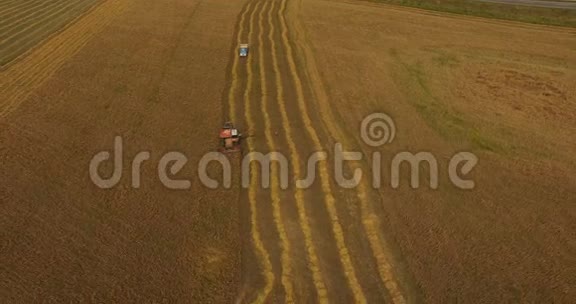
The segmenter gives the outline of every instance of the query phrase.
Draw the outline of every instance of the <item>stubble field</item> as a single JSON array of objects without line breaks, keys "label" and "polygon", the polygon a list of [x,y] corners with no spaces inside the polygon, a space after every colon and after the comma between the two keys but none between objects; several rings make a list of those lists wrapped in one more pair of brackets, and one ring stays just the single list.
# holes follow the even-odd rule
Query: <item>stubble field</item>
[{"label": "stubble field", "polygon": [[15,59],[28,51],[52,35],[63,29],[85,13],[102,2],[101,0],[46,1],[29,0],[19,1],[4,0],[0,2],[0,50],[0,67],[3,67]]},{"label": "stubble field", "polygon": [[[225,86],[225,73],[234,28],[241,3],[232,4],[227,1],[177,1],[160,2],[108,1],[2,73],[1,170],[0,176],[2,281],[1,301],[6,303],[55,302],[143,302],[147,301],[230,302],[235,296],[234,288],[239,280],[240,246],[237,192],[209,191],[196,181],[188,191],[172,191],[163,187],[158,178],[156,166],[161,156],[168,151],[184,152],[191,163],[197,162],[203,153],[214,150],[217,146],[214,136],[219,128],[222,110],[220,95]],[[115,189],[101,190],[91,182],[88,173],[89,160],[98,152],[113,150],[115,135],[123,136],[125,161],[122,180]],[[144,150],[151,151],[151,159],[143,166],[141,189],[132,189],[130,163],[136,153]],[[185,178],[197,179],[193,166],[183,171]],[[13,75],[20,75],[20,86],[12,85]]]},{"label": "stubble field", "polygon": [[[0,72],[0,161],[0,233],[1,299],[5,302],[69,301],[90,302],[393,302],[565,302],[574,297],[576,188],[574,148],[576,144],[576,63],[574,30],[442,14],[357,1],[285,0],[220,1],[148,1],[110,0],[100,4]],[[273,176],[270,189],[262,189],[255,179],[243,190],[236,170],[232,189],[207,189],[198,179],[195,166],[203,155],[218,148],[217,132],[222,122],[231,119],[249,136],[243,144],[244,153],[278,151],[289,157],[290,187],[284,191]],[[306,157],[318,150],[332,151],[335,142],[368,155],[375,151],[384,152],[383,187],[376,191],[365,178],[357,189],[341,189],[334,179],[334,163],[319,162],[316,181],[309,189],[298,189],[293,182],[307,173]],[[408,174],[403,174],[399,190],[390,188],[387,160],[400,151],[429,151],[437,157],[441,171],[439,190],[409,188]],[[111,149],[118,134],[123,137],[124,165],[121,183],[111,189],[98,189],[90,180],[87,169],[93,154]],[[399,133],[393,143],[374,149],[361,143],[359,127],[364,115],[382,111],[393,117]],[[472,175],[477,188],[465,192],[451,185],[446,174],[448,159],[457,151],[472,151],[481,160]],[[185,153],[189,163],[175,176],[193,182],[189,190],[169,190],[160,183],[156,166],[161,156],[170,150]],[[143,164],[140,189],[131,187],[130,161],[140,151],[150,151],[152,158]],[[358,168],[368,170],[368,160],[348,162],[344,169],[347,174]],[[250,55],[244,59],[236,57],[238,43],[250,43]],[[230,157],[234,168],[240,169],[239,155]],[[103,166],[102,174],[111,174],[112,166]],[[220,171],[212,166],[209,174],[216,177]]]},{"label": "stubble field", "polygon": [[[440,160],[440,190],[410,190],[407,180],[399,190],[384,187],[381,192],[384,229],[394,240],[424,300],[428,302],[444,302],[450,300],[500,302],[506,301],[561,302],[573,298],[574,252],[576,185],[574,149],[576,145],[576,63],[574,30],[433,13],[416,10],[343,1],[308,1],[303,4],[303,17],[331,103],[343,124],[351,130],[359,130],[359,123],[364,116],[375,111],[383,111],[394,117],[398,131],[396,142],[379,150],[389,156],[402,151],[431,151]],[[472,151],[480,158],[473,175],[477,187],[471,191],[458,190],[449,183],[446,169],[449,158],[458,151]]]}]

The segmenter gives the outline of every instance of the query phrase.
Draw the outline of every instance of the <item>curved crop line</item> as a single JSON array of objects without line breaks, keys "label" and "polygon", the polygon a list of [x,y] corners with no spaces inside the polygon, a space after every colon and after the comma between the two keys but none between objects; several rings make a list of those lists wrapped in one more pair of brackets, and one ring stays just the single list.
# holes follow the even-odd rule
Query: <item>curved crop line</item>
[{"label": "curved crop line", "polygon": [[[402,304],[407,302],[400,289],[399,284],[395,277],[392,266],[389,260],[386,248],[380,235],[380,226],[379,219],[374,213],[373,208],[368,204],[369,196],[369,190],[368,181],[363,178],[357,190],[357,197],[360,203],[360,212],[363,226],[376,262],[380,278],[395,304]],[[295,37],[303,51],[305,64],[312,81],[312,88],[319,105],[322,119],[326,127],[327,131],[331,134],[333,138],[347,146],[351,146],[350,141],[341,128],[335,121],[328,99],[327,94],[323,86],[315,63],[313,54],[306,40],[301,37],[303,32],[296,16],[294,20]],[[348,162],[351,169],[354,170],[363,166],[358,162]],[[299,0],[297,9],[300,9],[301,1]]]},{"label": "curved crop line", "polygon": [[[280,196],[280,186],[278,178],[278,165],[275,161],[271,166],[271,195],[273,211],[273,216],[276,227],[278,231],[282,250],[281,255],[282,274],[281,279],[286,295],[285,302],[290,303],[294,303],[293,287],[292,280],[291,249],[290,243],[288,239],[285,227],[282,221],[281,203]],[[258,50],[259,60],[258,64],[260,73],[261,91],[261,110],[264,120],[265,138],[271,151],[277,151],[276,143],[272,134],[272,130],[271,121],[269,115],[268,93],[264,54],[264,23],[263,25],[265,8],[269,6],[268,0],[260,12],[259,19],[259,25],[260,31],[258,37]],[[268,10],[269,16],[274,7],[273,3]]]},{"label": "curved crop line", "polygon": [[123,11],[127,4],[127,1],[110,0],[95,8],[89,13],[80,18],[75,24],[64,31],[53,37],[50,40],[15,64],[9,66],[7,70],[0,75],[2,82],[0,89],[0,118],[5,116],[19,106],[32,91],[40,85],[62,65],[68,58],[74,54],[91,39],[95,33],[99,31],[113,18]]},{"label": "curved crop line", "polygon": [[[13,6],[7,5],[6,5],[0,8],[0,17],[3,18],[8,15],[12,14],[12,12],[17,11],[19,11],[23,9],[27,9],[31,7],[33,7],[44,1],[40,0],[35,0],[37,1],[23,2]],[[15,2],[17,1],[12,1]]]},{"label": "curved crop line", "polygon": [[[8,17],[3,17],[9,14],[3,14],[2,19],[0,22],[0,32],[4,32],[8,29],[16,26],[26,22],[30,17],[35,15],[39,13],[42,13],[48,10],[52,7],[60,5],[67,2],[63,0],[58,1],[50,2],[41,2],[37,5],[22,9],[17,10],[16,13],[12,14]],[[0,13],[4,13],[1,10]]]},{"label": "curved crop line", "polygon": [[[238,86],[238,67],[239,59],[238,54],[234,53],[233,56],[233,63],[231,71],[232,80],[231,83],[231,87],[228,93],[229,115],[230,121],[236,121],[236,107],[235,92]],[[244,23],[246,19],[246,16],[252,7],[252,3],[248,3],[245,8],[241,15],[237,35],[236,45],[234,48],[234,52],[236,51],[241,42],[241,34],[244,29]]]},{"label": "curved crop line", "polygon": [[88,36],[86,33],[98,31],[93,27],[96,25],[104,25],[102,21],[106,21],[115,16],[126,6],[124,1],[112,0],[102,5],[94,7],[86,14],[78,16],[77,20],[72,20],[73,25],[47,39],[48,41],[28,56],[20,55],[25,58],[14,64],[9,64],[5,74],[9,74],[8,80],[12,83],[17,83],[22,86],[19,77],[28,75],[32,67],[37,66],[42,66],[43,61],[53,61],[60,58],[58,55],[59,51],[67,50],[66,46],[73,46],[73,43]]},{"label": "curved crop line", "polygon": [[[248,191],[248,195],[251,214],[251,232],[255,248],[260,259],[261,265],[263,267],[262,271],[265,281],[264,289],[259,292],[255,301],[257,303],[264,303],[268,297],[274,285],[275,277],[272,271],[272,267],[269,254],[264,246],[258,227],[257,199],[258,179],[259,179],[257,167],[253,161],[253,157],[250,155],[250,169],[253,174],[250,179],[250,185]],[[243,96],[245,108],[245,118],[248,125],[253,127],[254,123],[251,111],[250,99],[252,91],[253,80],[252,63],[252,56],[248,56],[246,68],[247,70],[247,82]],[[251,12],[249,23],[248,40],[250,44],[254,29],[254,25],[255,13],[261,6],[259,2]],[[247,141],[248,148],[251,152],[254,148],[250,141]],[[233,86],[231,90],[236,89]]]},{"label": "curved crop line", "polygon": [[38,21],[23,28],[14,29],[19,31],[10,36],[5,38],[0,41],[0,48],[4,49],[3,54],[0,54],[0,59],[3,60],[8,59],[22,51],[35,43],[35,39],[26,39],[29,38],[44,37],[46,33],[54,32],[55,29],[70,22],[74,17],[71,18],[64,13],[63,12],[69,13],[70,10],[79,11],[81,16],[82,9],[88,9],[91,0],[85,0],[85,1],[62,7],[57,7],[52,11],[46,12],[46,16]]},{"label": "curved crop line", "polygon": [[72,8],[78,7],[94,1],[92,0],[82,0],[80,1],[68,2],[64,1],[51,3],[48,5],[39,5],[33,8],[33,11],[29,12],[23,16],[12,16],[15,22],[11,22],[6,19],[2,21],[2,27],[0,27],[0,44],[3,44],[11,40],[15,37],[21,36],[22,33],[27,33],[31,32],[30,29],[39,29],[37,25],[45,23],[48,20],[53,20],[53,17],[69,16]]},{"label": "curved crop line", "polygon": [[47,7],[40,7],[36,10],[25,16],[0,28],[0,45],[10,45],[12,42],[21,40],[29,36],[30,33],[34,33],[41,29],[43,30],[47,27],[46,24],[51,25],[54,21],[70,19],[74,19],[74,15],[78,8],[87,7],[94,5],[93,0],[79,0],[81,1],[67,2],[65,1],[56,3]]},{"label": "curved crop line", "polygon": [[[21,0],[6,0],[4,1],[0,1],[0,9],[2,9],[12,5],[16,2],[20,2],[20,4],[26,3],[30,3],[30,1],[26,2],[27,1],[22,2]],[[35,0],[37,1],[39,0]],[[32,1],[33,3],[33,0]]]},{"label": "curved crop line", "polygon": [[[309,223],[310,221],[306,212],[304,197],[302,189],[295,188],[295,196],[297,211],[299,216],[304,237],[305,245],[307,253],[308,266],[312,273],[312,278],[318,297],[319,303],[328,303],[326,286],[322,276],[318,258],[312,236],[312,230]],[[271,45],[271,52],[274,69],[276,83],[277,99],[282,119],[282,123],[286,141],[288,144],[290,152],[291,166],[295,176],[301,176],[300,166],[301,158],[295,145],[286,108],[286,103],[283,97],[284,91],[281,74],[279,69],[278,58],[276,50],[276,44],[274,38],[275,28],[272,21],[272,13],[270,10],[269,15],[269,22],[270,30],[268,38]]]},{"label": "curved crop line", "polygon": [[[332,193],[333,191],[329,181],[330,179],[327,166],[325,162],[319,162],[319,170],[321,182],[321,186],[325,195],[324,200],[332,225],[332,231],[335,238],[339,256],[344,269],[344,273],[354,297],[356,303],[366,303],[366,299],[364,293],[356,275],[356,271],[353,265],[352,260],[345,242],[343,230],[335,206],[335,199]],[[314,148],[318,151],[322,151],[322,145],[318,135],[313,126],[308,113],[302,82],[298,74],[293,52],[288,35],[288,30],[284,14],[286,10],[286,0],[282,0],[281,8],[278,14],[282,28],[282,39],[287,52],[287,57],[290,73],[295,85],[298,104],[301,113],[304,126],[306,130],[313,142]]]},{"label": "curved crop line", "polygon": [[98,31],[112,18],[125,7],[124,1],[111,1],[109,5],[105,6],[99,7],[87,15],[60,35],[56,35],[44,45],[18,63],[9,67],[3,76],[5,85],[0,88],[0,93],[7,97],[12,96],[6,92],[29,91],[31,85],[44,78],[45,73],[51,74],[55,68],[67,59],[69,55],[73,54],[90,38],[92,34]]}]

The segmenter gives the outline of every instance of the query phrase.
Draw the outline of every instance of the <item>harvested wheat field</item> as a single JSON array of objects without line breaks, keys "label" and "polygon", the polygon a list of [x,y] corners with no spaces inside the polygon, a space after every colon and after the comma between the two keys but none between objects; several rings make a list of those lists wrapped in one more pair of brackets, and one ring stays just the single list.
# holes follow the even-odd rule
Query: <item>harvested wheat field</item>
[{"label": "harvested wheat field", "polygon": [[[411,190],[407,181],[398,189],[383,187],[380,192],[383,230],[394,244],[423,302],[566,302],[575,297],[576,267],[576,176],[575,172],[576,126],[576,30],[556,28],[424,12],[417,10],[343,1],[305,1],[302,7],[302,19],[308,33],[307,37],[332,108],[345,129],[356,130],[364,116],[375,111],[384,111],[395,119],[397,130],[395,142],[381,148],[385,160],[399,151],[430,151],[438,158],[440,176],[439,190]],[[479,162],[473,173],[476,184],[475,190],[461,191],[450,184],[446,170],[449,158],[458,151],[472,151],[478,156]]]},{"label": "harvested wheat field", "polygon": [[72,24],[78,18],[95,6],[102,2],[101,0],[79,0],[67,1],[63,0],[51,1],[43,1],[29,0],[15,1],[5,0],[0,2],[0,38],[0,67],[6,65],[53,34]]},{"label": "harvested wheat field", "polygon": [[[37,21],[0,21],[10,31],[31,29],[0,52],[4,67],[0,75],[0,303],[62,302],[243,303],[321,303],[567,302],[576,296],[576,95],[576,33],[574,29],[477,18],[358,1],[292,0],[191,0],[145,1],[125,0],[54,2],[0,0],[0,14],[7,9]],[[203,156],[219,150],[218,131],[225,121],[233,121],[244,135],[241,153],[227,154],[231,169],[231,187],[208,188],[197,172]],[[393,187],[393,157],[402,152],[427,152],[436,159],[439,175],[437,189],[430,189],[436,167],[422,164],[419,179],[411,180],[407,165],[400,166],[399,187]],[[361,134],[361,121],[371,113],[387,113],[397,130],[387,144],[371,146]],[[463,190],[450,180],[450,160],[457,152],[471,152],[479,161],[466,177],[475,181],[473,189]],[[97,169],[101,177],[120,177],[107,190],[97,186],[90,172],[93,157],[102,151],[119,152],[115,138],[122,138],[122,167],[110,159]],[[259,184],[266,175],[250,152],[281,152],[287,163],[272,162],[269,188]],[[181,168],[160,169],[168,152],[178,152],[188,160]],[[347,151],[362,152],[363,158],[336,165],[336,142]],[[347,179],[360,170],[364,175],[355,187],[342,187],[337,174],[341,169]],[[211,162],[207,175],[223,183],[221,166]],[[308,164],[312,153],[326,150],[326,160]],[[165,177],[186,181],[180,189],[170,189]],[[296,181],[305,179],[312,166],[316,176],[306,188]],[[238,45],[246,43],[251,47],[247,57],[238,57]],[[60,20],[50,28],[33,28],[48,20]],[[381,152],[381,165],[374,165],[375,152]],[[242,180],[242,169],[251,174],[251,180]],[[381,172],[382,179],[375,183],[373,172]],[[141,163],[141,172],[134,173],[132,165]],[[411,182],[420,181],[420,188],[412,189]],[[149,159],[139,157],[149,151]]]},{"label": "harvested wheat field", "polygon": [[[0,303],[60,302],[197,302],[201,301],[230,302],[235,296],[235,290],[220,292],[224,287],[237,286],[239,278],[240,248],[238,193],[233,191],[210,190],[195,182],[188,191],[167,190],[158,180],[155,165],[167,151],[182,151],[192,164],[217,145],[212,134],[219,129],[221,109],[220,96],[226,85],[226,68],[237,15],[243,3],[179,1],[107,1],[2,73],[2,113],[0,132],[2,170],[0,176],[2,262]],[[98,151],[113,149],[115,135],[123,136],[125,163],[122,181],[114,189],[98,189],[91,181],[87,171],[90,160]],[[129,163],[139,151],[151,151],[149,166],[143,166],[141,188],[133,190]],[[11,72],[20,76],[22,86],[11,85]],[[192,168],[186,168],[184,177],[196,176]]]}]

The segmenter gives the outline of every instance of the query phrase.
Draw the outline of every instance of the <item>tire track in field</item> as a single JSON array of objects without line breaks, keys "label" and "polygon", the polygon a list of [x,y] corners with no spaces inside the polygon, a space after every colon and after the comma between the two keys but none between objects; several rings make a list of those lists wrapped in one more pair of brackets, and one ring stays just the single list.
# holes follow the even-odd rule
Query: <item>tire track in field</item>
[{"label": "tire track in field", "polygon": [[114,18],[122,12],[133,1],[109,0],[94,8],[61,33],[54,36],[39,47],[20,56],[21,60],[10,64],[5,71],[0,72],[0,113],[0,118],[4,117],[17,108],[33,90],[41,85],[67,60],[82,48],[94,35],[100,31]]},{"label": "tire track in field", "polygon": [[[369,242],[373,255],[377,262],[377,266],[380,279],[386,288],[393,302],[397,304],[401,304],[406,303],[406,299],[402,292],[398,281],[395,276],[389,256],[391,256],[383,243],[385,243],[381,236],[380,229],[379,218],[374,214],[374,210],[368,202],[370,201],[370,187],[366,179],[363,179],[356,190],[357,197],[360,205],[362,224]],[[338,142],[342,143],[349,148],[355,146],[341,128],[335,122],[325,89],[323,88],[319,73],[315,65],[314,56],[306,39],[302,37],[304,32],[298,20],[298,16],[291,17],[297,44],[301,47],[306,68],[307,68],[309,77],[311,77],[312,88],[322,113],[321,117],[329,134]],[[347,162],[352,172],[356,169],[362,169],[364,172],[366,168],[359,162]],[[302,0],[298,0],[296,11],[299,12]]]},{"label": "tire track in field", "polygon": [[[262,273],[265,280],[265,285],[263,289],[258,292],[255,303],[264,303],[271,292],[274,285],[275,277],[273,272],[269,254],[264,245],[258,228],[257,195],[259,175],[257,165],[253,162],[254,158],[251,154],[249,158],[251,172],[249,189],[248,190],[248,198],[250,207],[251,219],[251,233],[255,248],[260,259],[260,263],[263,268]],[[245,89],[243,93],[243,97],[245,117],[246,124],[250,127],[254,126],[254,122],[250,100],[253,88],[254,77],[252,69],[253,60],[252,59],[253,56],[248,56],[246,65],[247,81]],[[258,9],[262,9],[261,3],[257,3],[252,9],[249,20],[248,39],[248,44],[251,44],[254,31],[254,26],[255,14]],[[254,151],[254,146],[252,141],[247,140],[248,151]],[[242,27],[238,30],[242,33]],[[234,86],[231,90],[236,88]]]},{"label": "tire track in field", "polygon": [[[333,191],[330,181],[330,176],[326,162],[319,162],[318,165],[325,206],[330,218],[332,232],[335,238],[340,260],[344,269],[344,274],[354,297],[355,302],[360,303],[366,303],[366,298],[359,282],[357,276],[350,254],[345,241],[343,231],[335,205],[335,199],[332,193]],[[295,84],[297,101],[299,109],[305,129],[313,143],[315,151],[323,151],[322,144],[309,116],[305,98],[302,80],[298,74],[293,51],[288,34],[288,27],[285,19],[286,5],[286,0],[282,0],[280,10],[278,14],[282,30],[282,40],[287,53],[287,58],[289,69],[289,73]]]},{"label": "tire track in field", "polygon": [[[268,14],[268,25],[270,29],[268,37],[271,47],[272,63],[275,77],[277,101],[282,119],[282,124],[285,136],[285,140],[288,145],[292,171],[294,176],[298,177],[302,176],[300,168],[301,158],[294,142],[290,122],[286,108],[286,102],[284,99],[284,88],[281,73],[279,68],[278,57],[276,50],[276,43],[274,39],[275,29],[273,22],[272,8],[275,8],[278,1],[274,1],[271,9]],[[312,273],[312,277],[320,304],[328,301],[327,289],[320,269],[317,251],[312,238],[312,230],[310,226],[310,220],[305,208],[304,194],[302,189],[296,187],[294,195],[297,210],[300,221],[300,226],[303,232],[307,256],[308,267]]]},{"label": "tire track in field", "polygon": [[[294,290],[292,280],[291,246],[287,234],[282,218],[280,191],[278,164],[276,161],[271,164],[271,196],[273,212],[273,219],[279,235],[281,251],[281,281],[285,291],[285,302],[290,303],[294,303]],[[274,7],[274,2],[271,6],[269,1],[265,1],[265,4],[261,10],[259,16],[258,52],[259,58],[258,66],[259,66],[261,97],[261,111],[264,122],[265,136],[269,150],[273,152],[277,151],[277,145],[272,132],[271,120],[269,114],[269,97],[267,85],[266,64],[264,57],[264,38],[265,26],[264,28],[265,9],[269,7],[268,14],[270,14]],[[270,32],[274,29],[270,27]]]}]

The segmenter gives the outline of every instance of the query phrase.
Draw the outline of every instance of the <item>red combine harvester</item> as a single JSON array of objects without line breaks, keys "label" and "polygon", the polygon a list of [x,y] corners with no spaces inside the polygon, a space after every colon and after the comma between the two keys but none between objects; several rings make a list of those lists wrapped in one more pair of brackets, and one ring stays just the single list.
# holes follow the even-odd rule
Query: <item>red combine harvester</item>
[{"label": "red combine harvester", "polygon": [[231,122],[226,122],[220,131],[220,135],[219,136],[222,141],[222,147],[220,148],[220,152],[224,153],[237,152],[241,151],[240,144],[241,135],[237,129],[233,125]]}]

